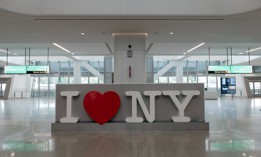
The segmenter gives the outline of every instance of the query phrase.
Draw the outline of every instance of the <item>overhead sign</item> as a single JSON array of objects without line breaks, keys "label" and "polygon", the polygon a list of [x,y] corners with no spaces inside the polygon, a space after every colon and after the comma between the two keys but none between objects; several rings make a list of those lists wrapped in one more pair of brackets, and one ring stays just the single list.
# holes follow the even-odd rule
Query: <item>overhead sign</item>
[{"label": "overhead sign", "polygon": [[208,73],[213,74],[229,74],[230,72],[230,66],[208,66]]},{"label": "overhead sign", "polygon": [[5,66],[4,69],[4,73],[7,74],[26,74],[27,70],[26,72],[26,66]]},{"label": "overhead sign", "polygon": [[5,66],[4,69],[4,73],[7,74],[48,74],[49,72],[49,66]]},{"label": "overhead sign", "polygon": [[254,72],[252,70],[252,66],[225,66],[221,65],[223,66],[208,66],[208,73],[211,74],[239,74],[250,73]]},{"label": "overhead sign", "polygon": [[49,66],[27,66],[27,74],[48,74],[49,72]]},{"label": "overhead sign", "polygon": [[236,74],[237,74],[244,73],[242,74],[247,73],[252,73],[252,66],[231,66],[230,71],[231,69],[231,73]]}]

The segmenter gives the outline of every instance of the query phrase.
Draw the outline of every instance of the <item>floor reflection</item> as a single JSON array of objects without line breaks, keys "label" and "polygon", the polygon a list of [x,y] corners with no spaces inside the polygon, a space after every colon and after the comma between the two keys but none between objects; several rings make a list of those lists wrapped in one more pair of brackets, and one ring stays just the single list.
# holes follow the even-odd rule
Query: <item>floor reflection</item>
[{"label": "floor reflection", "polygon": [[232,98],[228,97],[221,98],[223,99],[205,101],[205,113],[206,121],[210,122],[210,131],[111,131],[89,132],[50,132],[50,125],[55,119],[55,98],[45,98],[0,100],[0,157],[33,157],[37,156],[50,157],[105,157],[164,157],[192,157],[196,156],[203,157],[260,157],[261,151],[261,114],[260,110],[261,106],[261,99]]},{"label": "floor reflection", "polygon": [[[119,156],[130,157],[144,157],[173,156],[182,156],[186,157],[193,156],[195,152],[203,156],[205,152],[205,143],[206,135],[208,135],[208,131],[200,131],[192,133],[192,135],[190,131],[164,131],[166,132],[158,131],[143,131],[131,132],[126,131],[114,133],[115,132],[93,133],[77,133],[77,136],[73,133],[53,133],[52,136],[55,141],[56,147],[55,148],[56,152],[56,156],[63,156],[70,157],[75,156],[75,152],[81,152],[81,154],[77,154],[77,156],[90,156],[101,157],[105,155],[109,157]],[[63,149],[67,152],[59,151]]]},{"label": "floor reflection", "polygon": [[45,140],[37,141],[39,140],[29,141],[6,141],[2,143],[1,147],[3,151],[20,152],[48,152],[53,151],[53,143],[51,139],[49,140]]},{"label": "floor reflection", "polygon": [[228,139],[226,140],[206,140],[206,150],[209,151],[236,151],[251,150],[255,150],[255,140],[244,140]]}]

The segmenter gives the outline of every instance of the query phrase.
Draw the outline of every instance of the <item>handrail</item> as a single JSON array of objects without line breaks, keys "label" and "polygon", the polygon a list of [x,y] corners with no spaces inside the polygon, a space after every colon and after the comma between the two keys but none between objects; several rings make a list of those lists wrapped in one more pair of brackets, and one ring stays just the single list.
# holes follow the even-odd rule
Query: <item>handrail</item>
[{"label": "handrail", "polygon": [[19,92],[20,94],[20,98],[25,98],[23,97],[27,94],[25,93],[29,93],[32,91],[19,90],[21,91],[16,90],[18,91],[13,91],[14,93],[14,98],[17,98]]}]

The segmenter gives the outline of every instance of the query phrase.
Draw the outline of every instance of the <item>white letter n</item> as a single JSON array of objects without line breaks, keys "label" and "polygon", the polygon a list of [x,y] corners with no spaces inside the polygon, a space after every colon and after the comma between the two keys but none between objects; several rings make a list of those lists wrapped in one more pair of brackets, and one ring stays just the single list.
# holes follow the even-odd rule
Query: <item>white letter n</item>
[{"label": "white letter n", "polygon": [[139,103],[147,121],[149,122],[153,122],[155,119],[155,97],[159,95],[161,95],[161,91],[144,91],[144,95],[149,96],[150,96],[150,103],[149,108],[150,106],[150,111],[148,111],[148,109],[145,104],[145,103],[142,98],[139,92],[137,91],[126,91],[125,95],[127,96],[131,96],[132,98],[132,115],[131,117],[127,117],[126,120],[127,123],[139,123],[143,122],[143,118],[142,117],[138,117],[137,112],[137,102],[139,102]]}]

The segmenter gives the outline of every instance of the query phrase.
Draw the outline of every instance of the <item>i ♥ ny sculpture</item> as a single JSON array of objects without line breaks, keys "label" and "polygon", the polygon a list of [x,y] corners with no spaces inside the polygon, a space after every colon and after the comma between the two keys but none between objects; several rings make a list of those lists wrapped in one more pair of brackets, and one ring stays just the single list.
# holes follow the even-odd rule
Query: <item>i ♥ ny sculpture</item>
[{"label": "i \u2665 ny sculpture", "polygon": [[[161,111],[156,110],[156,97],[167,99],[166,98],[170,99],[166,102],[171,102],[177,110],[177,116],[171,117],[174,122],[190,122],[191,118],[185,115],[185,110],[194,96],[200,95],[200,91],[196,90],[184,90],[180,91],[176,90],[164,90],[162,91],[143,91],[143,97],[139,91],[125,91],[125,100],[127,97],[131,97],[131,102],[130,115],[126,116],[125,122],[130,123],[142,123],[144,120],[144,118],[151,123],[155,121],[156,117],[156,111],[159,112]],[[120,108],[121,102],[120,96],[116,92],[112,91],[108,91],[103,94],[97,91],[89,91],[84,97],[83,101],[83,105],[86,112],[92,120],[102,125],[107,122],[113,119],[117,114]],[[66,113],[66,117],[61,118],[60,121],[62,123],[77,123],[79,119],[78,117],[72,117],[72,103],[73,97],[77,97],[80,93],[79,91],[61,91],[61,96],[66,96],[67,103],[66,106],[67,109]],[[160,103],[157,107],[164,107],[165,103]],[[138,110],[142,111],[144,116],[140,116]],[[145,100],[150,103],[146,106]],[[126,105],[128,104],[123,104],[126,110]],[[123,110],[121,113],[125,113]],[[137,107],[140,106],[140,108]]]},{"label": "i \u2665 ny sculpture", "polygon": [[204,83],[194,84],[176,83],[174,84],[60,84],[56,85],[55,114],[55,121],[51,126],[51,131],[99,131],[132,130],[177,130],[181,129],[196,130],[209,130],[209,123],[205,121]]}]

